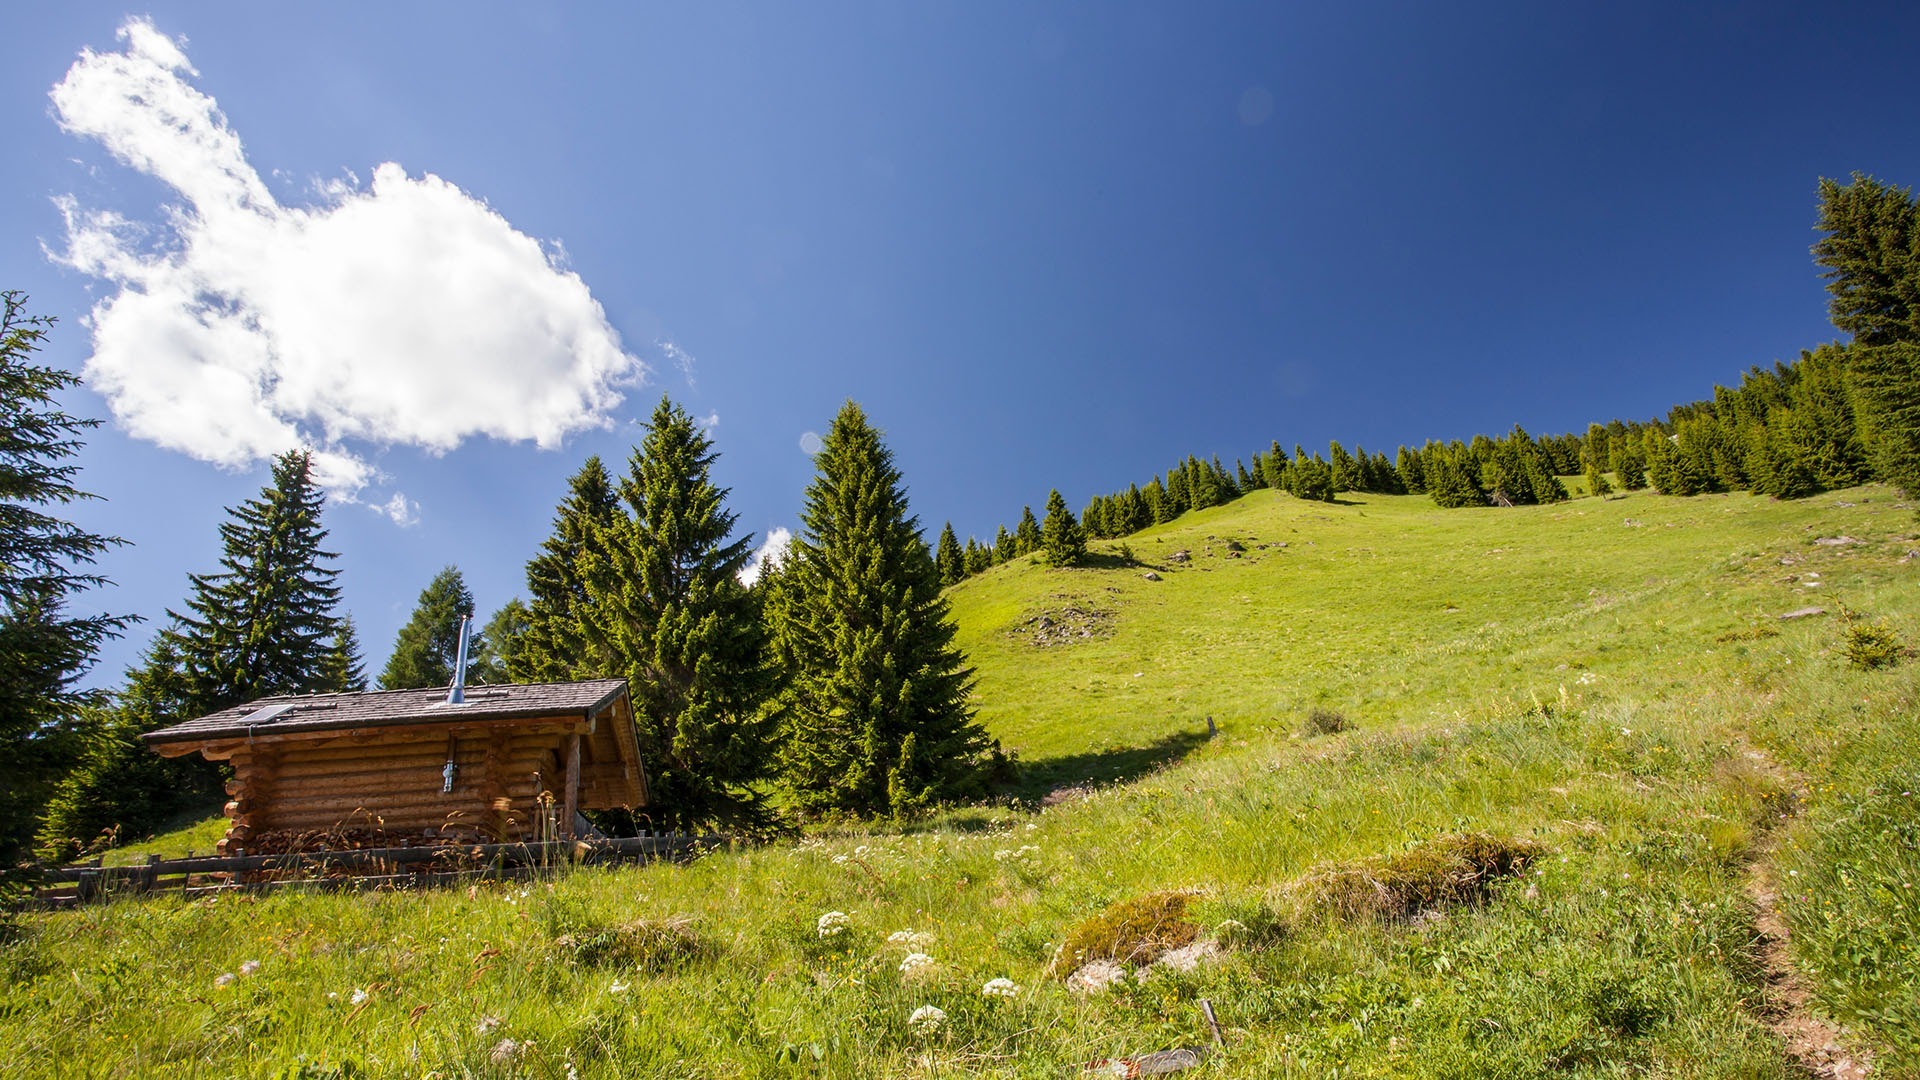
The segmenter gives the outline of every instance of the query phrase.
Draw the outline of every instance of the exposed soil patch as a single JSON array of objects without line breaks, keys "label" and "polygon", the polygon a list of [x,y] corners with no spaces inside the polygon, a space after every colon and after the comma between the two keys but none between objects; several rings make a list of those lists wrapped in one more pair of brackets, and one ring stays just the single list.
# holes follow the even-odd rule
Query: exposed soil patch
[{"label": "exposed soil patch", "polygon": [[[1841,1029],[1812,1012],[1813,994],[1792,964],[1789,927],[1778,908],[1777,895],[1765,855],[1773,848],[1775,829],[1797,810],[1797,800],[1783,800],[1783,812],[1768,814],[1755,844],[1745,887],[1754,908],[1757,938],[1753,947],[1765,981],[1759,1017],[1784,1041],[1790,1058],[1809,1076],[1824,1080],[1865,1080],[1873,1073],[1872,1053],[1850,1041]],[[1747,755],[1768,771],[1778,774],[1779,769],[1756,752]]]},{"label": "exposed soil patch", "polygon": [[1036,647],[1050,647],[1074,644],[1105,636],[1111,629],[1114,612],[1081,604],[1070,604],[1062,608],[1035,613],[1017,623],[1008,633]]},{"label": "exposed soil patch", "polygon": [[1747,892],[1755,906],[1756,948],[1766,982],[1762,1017],[1783,1040],[1792,1058],[1810,1075],[1825,1080],[1864,1080],[1872,1074],[1871,1053],[1848,1048],[1842,1031],[1811,1011],[1812,995],[1792,966],[1789,929],[1777,908],[1777,895],[1762,864],[1755,863],[1747,881]]}]

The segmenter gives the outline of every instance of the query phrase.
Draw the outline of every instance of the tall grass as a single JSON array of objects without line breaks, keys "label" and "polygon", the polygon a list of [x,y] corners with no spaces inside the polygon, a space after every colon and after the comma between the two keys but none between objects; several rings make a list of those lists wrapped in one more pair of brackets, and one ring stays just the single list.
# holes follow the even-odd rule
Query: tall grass
[{"label": "tall grass", "polygon": [[[883,1075],[1060,1077],[1091,1061],[1207,1041],[1197,1001],[1212,1001],[1229,1041],[1206,1068],[1217,1076],[1794,1076],[1766,1020],[1746,880],[1757,851],[1779,850],[1777,874],[1811,884],[1783,901],[1824,1010],[1882,1045],[1885,1076],[1912,1067],[1913,937],[1905,937],[1913,802],[1899,802],[1889,769],[1914,759],[1914,663],[1861,671],[1848,663],[1839,619],[1774,617],[1833,597],[1915,641],[1916,577],[1902,558],[1914,525],[1881,488],[1791,504],[1737,496],[1676,500],[1646,495],[1515,510],[1438,512],[1421,500],[1377,497],[1328,507],[1263,493],[1128,540],[1160,582],[1135,569],[1049,571],[1016,562],[970,580],[952,592],[987,724],[1021,755],[1026,781],[1005,800],[898,828],[844,829],[777,846],[720,850],[689,865],[563,872],[550,881],[428,893],[151,899],[31,918],[0,952],[0,1075],[867,1077]],[[1097,993],[1058,978],[1056,957],[1075,929],[1140,899],[1171,894],[1212,957],[1185,971],[1129,949],[1128,976]],[[1529,859],[1389,914],[1325,901],[1324,883],[1411,866],[1465,835],[1503,838]],[[1107,635],[1048,647],[1011,631],[1034,614],[1071,604],[1112,611]],[[1308,736],[1300,723],[1316,707],[1343,714],[1352,729]],[[1841,531],[1865,544],[1812,545]]]}]

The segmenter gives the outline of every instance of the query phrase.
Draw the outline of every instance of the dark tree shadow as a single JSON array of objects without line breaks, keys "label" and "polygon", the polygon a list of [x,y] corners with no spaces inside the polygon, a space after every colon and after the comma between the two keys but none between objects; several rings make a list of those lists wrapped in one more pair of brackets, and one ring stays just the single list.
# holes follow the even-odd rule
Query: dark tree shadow
[{"label": "dark tree shadow", "polygon": [[1107,785],[1131,781],[1189,756],[1210,738],[1204,731],[1190,732],[1182,731],[1171,734],[1147,745],[1070,755],[1020,763],[1013,777],[999,786],[999,793],[1029,804],[1041,803],[1050,793],[1069,788]]}]

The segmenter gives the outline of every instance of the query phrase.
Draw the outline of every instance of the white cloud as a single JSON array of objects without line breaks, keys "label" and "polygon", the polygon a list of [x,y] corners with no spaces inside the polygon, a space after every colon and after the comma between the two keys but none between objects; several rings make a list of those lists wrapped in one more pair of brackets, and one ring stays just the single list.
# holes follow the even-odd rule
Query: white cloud
[{"label": "white cloud", "polygon": [[[646,367],[626,351],[584,282],[564,267],[564,253],[518,231],[483,202],[431,173],[414,178],[395,162],[378,164],[365,188],[356,177],[314,184],[314,206],[282,206],[269,191],[215,102],[187,81],[196,75],[180,45],[137,17],[121,27],[124,53],[84,52],[49,95],[64,130],[100,141],[118,160],[171,186],[183,200],[153,228],[61,198],[69,243],[54,259],[119,287],[90,313],[94,350],[84,374],[130,434],[208,462],[238,469],[295,446],[313,446],[319,479],[337,497],[353,499],[382,476],[362,455],[365,447],[399,444],[445,453],[475,435],[556,448],[571,432],[606,426],[625,389],[641,381]],[[379,508],[399,521],[411,513],[401,496]]]},{"label": "white cloud", "polygon": [[710,435],[719,425],[720,419],[716,410],[711,410],[707,416],[696,419],[696,423]]},{"label": "white cloud", "polygon": [[779,565],[784,558],[792,539],[791,530],[776,526],[768,532],[765,540],[739,574],[742,584],[750,586],[757,582],[766,568]]},{"label": "white cloud", "polygon": [[666,358],[676,366],[681,373],[689,389],[697,389],[694,371],[696,359],[673,341],[664,339],[656,343]]},{"label": "white cloud", "polygon": [[419,504],[397,492],[384,503],[371,506],[373,510],[386,516],[395,524],[402,527],[409,527],[419,523]]}]

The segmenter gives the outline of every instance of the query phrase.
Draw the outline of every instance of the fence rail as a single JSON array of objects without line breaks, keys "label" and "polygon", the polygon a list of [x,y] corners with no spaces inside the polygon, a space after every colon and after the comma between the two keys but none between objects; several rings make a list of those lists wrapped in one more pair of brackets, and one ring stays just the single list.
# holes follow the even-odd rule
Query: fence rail
[{"label": "fence rail", "polygon": [[290,889],[322,891],[425,888],[491,879],[519,879],[565,865],[592,865],[682,858],[727,842],[725,837],[672,835],[532,843],[470,844],[171,859],[149,856],[145,863],[125,866],[77,865],[44,870],[40,876],[46,886],[35,890],[28,906],[44,909],[66,908],[118,896],[170,893],[194,897],[229,891],[269,892]]}]

